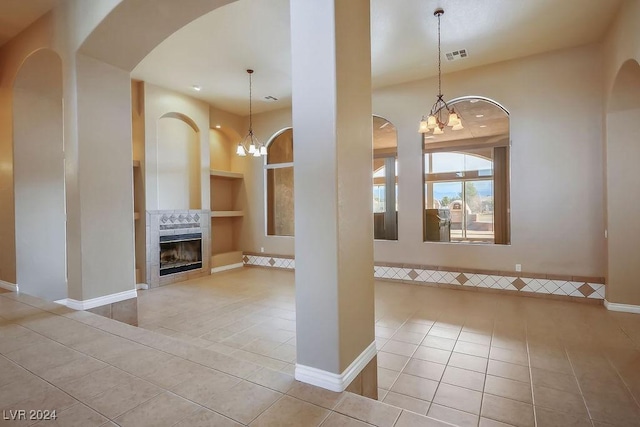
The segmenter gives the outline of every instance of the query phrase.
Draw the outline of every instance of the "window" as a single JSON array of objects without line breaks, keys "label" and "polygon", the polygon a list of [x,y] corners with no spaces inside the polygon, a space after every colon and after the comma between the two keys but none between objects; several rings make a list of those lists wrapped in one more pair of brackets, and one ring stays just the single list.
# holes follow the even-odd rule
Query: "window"
[{"label": "window", "polygon": [[266,162],[267,204],[267,235],[282,236],[294,236],[294,192],[293,169],[293,134],[292,129],[288,128],[275,135],[268,145]]},{"label": "window", "polygon": [[482,99],[465,99],[454,103],[456,110],[463,120],[464,130],[453,131],[448,127],[442,135],[424,134],[425,207],[424,224],[424,241],[439,241],[510,244],[509,217],[509,163],[509,117],[505,110],[493,102]]},{"label": "window", "polygon": [[385,119],[374,115],[373,120],[373,204],[374,226],[374,239],[397,240],[397,213],[398,209],[397,200],[397,134],[395,126]]}]

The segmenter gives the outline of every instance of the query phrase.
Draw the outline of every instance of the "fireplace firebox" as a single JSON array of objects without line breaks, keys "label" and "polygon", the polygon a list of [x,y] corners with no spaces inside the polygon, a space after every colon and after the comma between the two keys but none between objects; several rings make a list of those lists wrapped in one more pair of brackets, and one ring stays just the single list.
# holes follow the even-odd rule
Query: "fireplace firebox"
[{"label": "fireplace firebox", "polygon": [[202,268],[202,233],[191,233],[189,234],[160,236],[160,276],[164,276],[181,272]]}]

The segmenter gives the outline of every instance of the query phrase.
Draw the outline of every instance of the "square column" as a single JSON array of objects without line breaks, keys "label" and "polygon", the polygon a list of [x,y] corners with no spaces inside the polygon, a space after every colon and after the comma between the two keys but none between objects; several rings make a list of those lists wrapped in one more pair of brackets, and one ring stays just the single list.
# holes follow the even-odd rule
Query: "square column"
[{"label": "square column", "polygon": [[[295,203],[295,231],[297,342],[296,379],[335,391],[343,391],[356,377],[360,390],[377,390],[374,327],[374,287],[372,191],[372,138],[370,12],[369,0],[291,0],[291,19]],[[358,375],[370,364],[366,378]],[[375,398],[375,392],[365,393]]]}]

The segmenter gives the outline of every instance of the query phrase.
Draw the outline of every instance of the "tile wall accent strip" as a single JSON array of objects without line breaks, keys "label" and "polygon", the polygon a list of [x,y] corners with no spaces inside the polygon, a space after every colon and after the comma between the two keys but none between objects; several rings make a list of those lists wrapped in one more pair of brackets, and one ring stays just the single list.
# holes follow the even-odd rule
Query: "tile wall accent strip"
[{"label": "tile wall accent strip", "polygon": [[[601,278],[580,276],[565,276],[541,274],[518,274],[506,272],[492,271],[483,273],[478,270],[453,268],[447,270],[443,267],[382,263],[377,263],[374,268],[374,278],[401,281],[408,283],[448,285],[457,287],[520,292],[524,294],[532,294],[562,296],[603,301],[605,297],[605,286]],[[243,260],[245,266],[255,266],[291,269],[295,269],[295,260],[289,256],[245,253]]]}]

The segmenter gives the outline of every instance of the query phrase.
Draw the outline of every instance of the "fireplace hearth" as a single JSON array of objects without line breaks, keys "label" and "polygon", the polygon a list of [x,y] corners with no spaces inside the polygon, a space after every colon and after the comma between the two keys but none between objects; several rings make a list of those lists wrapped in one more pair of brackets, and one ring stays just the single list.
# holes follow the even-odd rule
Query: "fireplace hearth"
[{"label": "fireplace hearth", "polygon": [[163,276],[202,268],[202,233],[190,233],[188,234],[160,236],[160,270],[159,275]]}]

